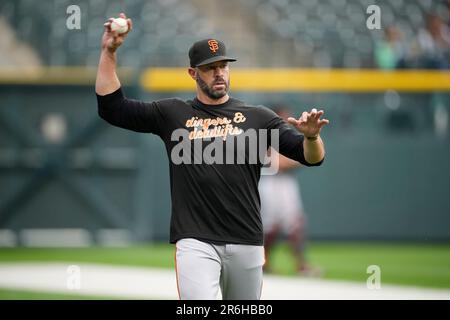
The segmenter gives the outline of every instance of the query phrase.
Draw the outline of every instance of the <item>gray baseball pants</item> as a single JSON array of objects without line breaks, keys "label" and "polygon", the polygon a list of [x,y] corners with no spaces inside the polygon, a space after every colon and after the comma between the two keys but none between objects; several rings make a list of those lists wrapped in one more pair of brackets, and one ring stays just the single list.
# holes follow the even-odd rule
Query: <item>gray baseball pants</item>
[{"label": "gray baseball pants", "polygon": [[180,300],[217,300],[220,288],[223,300],[259,300],[261,296],[263,277],[262,267],[264,263],[264,247],[260,246],[235,244],[219,245],[209,243],[190,238],[187,238],[177,241],[175,259],[178,291]]}]

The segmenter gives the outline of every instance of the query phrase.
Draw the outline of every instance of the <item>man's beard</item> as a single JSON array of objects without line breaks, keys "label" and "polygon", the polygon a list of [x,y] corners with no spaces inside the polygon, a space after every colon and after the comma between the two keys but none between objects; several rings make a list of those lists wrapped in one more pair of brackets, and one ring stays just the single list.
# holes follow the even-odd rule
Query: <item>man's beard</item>
[{"label": "man's beard", "polygon": [[[223,97],[227,94],[229,86],[229,81],[226,82],[222,80],[215,80],[211,86],[211,87],[204,81],[202,80],[198,74],[197,73],[196,81],[200,88],[210,99],[217,100]],[[213,87],[217,82],[219,82],[223,83],[225,88],[220,90],[214,90]]]}]

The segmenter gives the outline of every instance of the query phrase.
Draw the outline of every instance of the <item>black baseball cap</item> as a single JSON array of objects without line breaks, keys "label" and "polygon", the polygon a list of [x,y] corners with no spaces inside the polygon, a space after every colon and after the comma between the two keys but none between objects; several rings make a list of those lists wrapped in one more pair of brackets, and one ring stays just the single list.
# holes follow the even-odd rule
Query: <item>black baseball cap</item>
[{"label": "black baseball cap", "polygon": [[236,61],[236,59],[227,56],[225,44],[221,41],[216,39],[206,39],[195,42],[189,50],[190,66],[194,68],[195,67],[219,61]]}]

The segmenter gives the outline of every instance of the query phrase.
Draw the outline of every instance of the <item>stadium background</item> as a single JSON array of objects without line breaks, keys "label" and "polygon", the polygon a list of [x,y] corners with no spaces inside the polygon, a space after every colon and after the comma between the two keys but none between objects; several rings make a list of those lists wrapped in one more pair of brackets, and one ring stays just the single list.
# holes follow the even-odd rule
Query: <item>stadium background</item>
[{"label": "stadium background", "polygon": [[[100,247],[126,247],[137,252],[131,259],[123,250],[117,250],[119,256],[102,262],[125,263],[127,258],[140,265],[153,265],[137,258],[168,240],[170,209],[169,174],[165,149],[157,137],[129,132],[107,125],[97,116],[94,86],[100,39],[104,20],[123,11],[134,20],[134,28],[119,52],[120,78],[128,97],[146,100],[175,96],[185,99],[192,98],[195,89],[186,72],[188,47],[196,40],[209,37],[221,38],[238,60],[231,68],[231,95],[252,104],[287,105],[296,113],[312,107],[322,107],[331,123],[323,132],[327,153],[325,164],[319,168],[297,172],[309,221],[308,230],[313,261],[328,268],[330,277],[357,280],[365,279],[367,263],[378,264],[375,252],[389,252],[380,259],[388,264],[407,250],[409,257],[398,262],[399,272],[387,277],[389,282],[450,288],[450,143],[448,126],[450,75],[446,70],[425,70],[415,63],[401,70],[380,70],[375,58],[376,46],[382,41],[387,27],[395,24],[403,34],[405,43],[413,43],[420,29],[424,29],[426,13],[437,13],[448,24],[450,11],[444,1],[402,1],[328,0],[317,1],[273,0],[229,1],[112,1],[2,0],[0,5],[0,247],[0,261],[34,260],[36,254],[45,260],[64,260],[64,252],[21,247],[89,247],[83,250],[71,249],[71,258],[84,260],[94,252],[92,263],[111,254],[111,249],[96,251]],[[367,7],[375,3],[381,7],[381,30],[370,30],[366,27]],[[81,30],[69,30],[66,25],[68,5],[77,4],[81,11]],[[349,272],[335,265],[361,263]],[[402,277],[418,261],[423,262],[415,273]],[[280,273],[291,273],[281,261]],[[288,259],[280,248],[279,260]],[[169,262],[155,262],[163,266],[172,264],[171,256]]]}]

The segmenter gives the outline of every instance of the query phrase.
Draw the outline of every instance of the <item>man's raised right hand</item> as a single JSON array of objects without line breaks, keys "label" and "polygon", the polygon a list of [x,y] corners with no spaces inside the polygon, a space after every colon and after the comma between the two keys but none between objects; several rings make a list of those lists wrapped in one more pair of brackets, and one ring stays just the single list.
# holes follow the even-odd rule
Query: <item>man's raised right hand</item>
[{"label": "man's raised right hand", "polygon": [[107,22],[104,24],[105,30],[102,39],[102,49],[107,50],[111,53],[114,53],[117,49],[123,42],[127,35],[132,29],[132,23],[131,19],[127,19],[125,13],[120,13],[119,17],[127,20],[128,26],[128,31],[124,33],[120,34],[116,31],[111,31],[111,23],[114,18],[109,18]]}]

